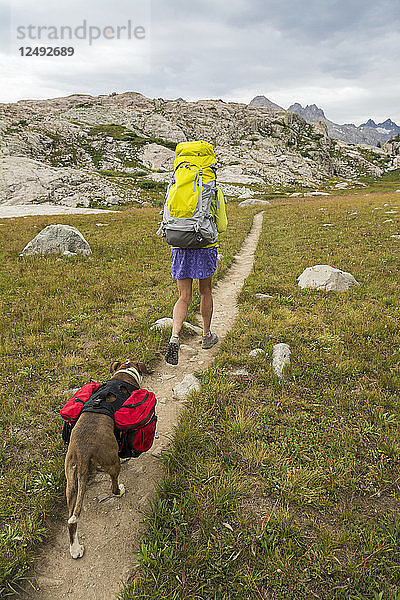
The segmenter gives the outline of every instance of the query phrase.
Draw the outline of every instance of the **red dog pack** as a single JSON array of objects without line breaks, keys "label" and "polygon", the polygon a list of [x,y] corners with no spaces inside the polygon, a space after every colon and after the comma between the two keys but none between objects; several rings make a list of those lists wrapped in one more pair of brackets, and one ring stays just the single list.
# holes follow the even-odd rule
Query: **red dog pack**
[{"label": "red dog pack", "polygon": [[[64,441],[68,443],[73,428],[82,412],[96,412],[108,415],[115,420],[115,434],[119,447],[119,454],[121,458],[135,457],[150,449],[154,440],[157,418],[155,414],[156,399],[154,393],[144,389],[133,390],[133,386],[121,381],[111,380],[103,384],[92,382],[84,385],[72,396],[60,411],[61,416],[64,421],[62,434]],[[106,402],[107,394],[113,394],[117,399],[113,402]]]}]

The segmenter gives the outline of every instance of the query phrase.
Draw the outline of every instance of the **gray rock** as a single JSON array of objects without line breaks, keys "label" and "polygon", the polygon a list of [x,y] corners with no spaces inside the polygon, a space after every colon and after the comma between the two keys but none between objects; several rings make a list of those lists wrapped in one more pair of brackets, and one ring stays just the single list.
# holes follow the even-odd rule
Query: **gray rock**
[{"label": "gray rock", "polygon": [[279,343],[274,345],[273,350],[272,361],[272,365],[274,373],[280,378],[282,378],[284,371],[285,367],[290,364],[290,355],[291,351],[289,345],[283,343]]},{"label": "gray rock", "polygon": [[150,328],[150,330],[161,330],[169,328],[172,328],[173,322],[172,318],[166,317],[164,318],[158,319]]},{"label": "gray rock", "polygon": [[173,396],[178,400],[183,400],[193,391],[199,391],[201,386],[199,380],[192,374],[187,374],[182,381],[182,382],[173,388]]},{"label": "gray rock", "polygon": [[170,149],[155,143],[151,143],[145,145],[140,155],[141,162],[147,167],[153,169],[158,169],[173,170],[174,157],[175,155],[174,151]]},{"label": "gray rock", "polygon": [[314,192],[305,193],[304,195],[305,197],[320,196],[329,196],[330,194],[326,192],[316,191],[312,191]]},{"label": "gray rock", "polygon": [[246,199],[239,203],[239,206],[244,207],[248,206],[261,205],[268,205],[272,204],[268,201],[263,200],[254,198],[250,198],[252,199]]},{"label": "gray rock", "polygon": [[[173,319],[169,317],[165,317],[157,320],[150,328],[150,330],[161,330],[165,329],[172,328],[173,323]],[[202,330],[201,328],[190,323],[185,321],[183,324],[184,328],[198,335],[202,334]]]},{"label": "gray rock", "polygon": [[180,347],[180,352],[184,355],[188,357],[193,357],[197,355],[198,355],[198,350],[190,346],[185,344],[181,344]]},{"label": "gray rock", "polygon": [[203,331],[202,332],[202,328],[185,321],[183,324],[184,327],[188,330],[197,335],[202,335]]},{"label": "gray rock", "polygon": [[249,376],[249,372],[247,369],[243,368],[232,371],[229,373],[234,376],[240,376],[245,377]]},{"label": "gray rock", "polygon": [[90,246],[79,230],[73,227],[66,225],[57,224],[48,226],[44,229],[32,240],[27,245],[20,255],[27,256],[37,254],[62,254],[66,256],[78,254],[87,256],[91,254],[91,250]]},{"label": "gray rock", "polygon": [[304,270],[302,274],[298,278],[298,285],[302,288],[314,288],[327,291],[347,291],[352,286],[360,285],[351,274],[332,267],[328,265],[315,265]]},{"label": "gray rock", "polygon": [[240,193],[239,199],[243,199],[241,200],[247,199],[251,199],[253,194],[251,190],[249,190],[245,192],[241,194]]},{"label": "gray rock", "polygon": [[261,354],[264,354],[264,350],[261,348],[255,348],[249,352],[249,356],[251,357],[255,357]]}]

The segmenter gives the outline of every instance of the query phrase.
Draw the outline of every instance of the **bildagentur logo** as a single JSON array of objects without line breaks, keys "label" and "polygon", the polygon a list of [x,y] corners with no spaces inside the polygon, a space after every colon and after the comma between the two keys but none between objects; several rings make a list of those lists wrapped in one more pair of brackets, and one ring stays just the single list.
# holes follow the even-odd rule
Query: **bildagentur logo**
[{"label": "bildagentur logo", "polygon": [[33,24],[16,26],[16,39],[24,44],[33,42],[38,43],[44,42],[49,43],[60,43],[80,41],[86,41],[91,46],[97,41],[126,40],[130,40],[134,41],[146,39],[147,33],[146,29],[144,25],[136,24],[129,19],[124,24],[118,25],[93,25],[85,18],[81,23],[75,26],[67,25],[43,25]]}]

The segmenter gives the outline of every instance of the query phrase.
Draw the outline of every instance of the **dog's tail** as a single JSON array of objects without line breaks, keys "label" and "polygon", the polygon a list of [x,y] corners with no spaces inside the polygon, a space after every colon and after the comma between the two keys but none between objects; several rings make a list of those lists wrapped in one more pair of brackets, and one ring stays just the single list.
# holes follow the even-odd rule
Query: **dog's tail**
[{"label": "dog's tail", "polygon": [[70,447],[67,453],[65,465],[65,471],[67,483],[66,493],[68,508],[68,524],[71,525],[76,523],[81,511],[83,499],[84,496],[89,475],[89,465],[77,456]]}]

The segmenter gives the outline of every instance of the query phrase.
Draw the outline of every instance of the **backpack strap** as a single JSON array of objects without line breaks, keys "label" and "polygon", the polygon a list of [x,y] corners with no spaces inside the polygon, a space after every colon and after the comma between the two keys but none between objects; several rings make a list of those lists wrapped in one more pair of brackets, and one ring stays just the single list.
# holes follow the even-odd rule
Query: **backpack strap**
[{"label": "backpack strap", "polygon": [[215,191],[214,189],[216,204],[218,210],[220,207],[219,201],[218,198],[218,189],[216,185],[215,187]]},{"label": "backpack strap", "polygon": [[204,212],[205,212],[204,208],[202,204],[202,200],[203,194],[202,195],[203,182],[202,184],[203,176],[203,170],[201,167],[199,170],[199,206],[201,207],[201,211]]}]

